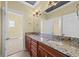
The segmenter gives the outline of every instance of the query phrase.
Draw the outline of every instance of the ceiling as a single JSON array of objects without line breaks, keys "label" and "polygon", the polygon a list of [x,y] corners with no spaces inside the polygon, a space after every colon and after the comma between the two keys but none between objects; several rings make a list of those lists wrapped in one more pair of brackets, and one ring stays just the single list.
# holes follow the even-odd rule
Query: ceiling
[{"label": "ceiling", "polygon": [[24,2],[28,3],[32,5],[35,5],[36,3],[36,1],[26,1]]},{"label": "ceiling", "polygon": [[23,3],[29,7],[34,8],[39,4],[39,1],[23,1],[25,2],[21,2]]},{"label": "ceiling", "polygon": [[50,2],[46,1],[39,1],[41,2],[35,1],[25,1],[27,5],[27,6],[31,6],[32,9],[32,6],[34,10],[40,10],[41,12],[45,12],[43,11],[48,12],[53,11],[55,9],[60,7],[66,3],[69,1],[58,1],[59,3],[58,2],[56,6],[51,5],[51,6],[47,4]]},{"label": "ceiling", "polygon": [[58,2],[54,7],[53,5],[45,10],[46,13],[47,11],[47,13],[52,11],[60,7],[69,2],[71,1],[58,1]]},{"label": "ceiling", "polygon": [[[31,14],[36,11],[36,10],[41,12],[41,13],[45,11],[48,7],[48,1],[21,1],[23,2],[19,2],[26,6],[27,10],[28,9],[30,10],[27,12],[31,13]],[[31,11],[33,12],[28,12],[30,11]]]},{"label": "ceiling", "polygon": [[[29,11],[26,14],[29,14],[30,17],[30,15],[33,16],[33,13],[37,10],[37,11],[40,11],[42,14],[45,14],[46,16],[45,11],[46,9],[48,9],[50,6],[48,5],[48,1],[24,1],[25,2],[25,4],[22,3],[22,2],[19,3],[19,2],[17,3],[17,2],[11,2],[9,3],[9,7],[16,9],[15,8],[19,10],[23,10],[23,12]],[[35,4],[36,6],[34,6]],[[17,8],[16,8],[17,5]],[[37,4],[38,3],[38,4]],[[12,5],[12,6],[11,5]],[[30,6],[31,5],[31,6]],[[33,5],[33,6],[32,5]],[[33,6],[34,6],[34,7]]]}]

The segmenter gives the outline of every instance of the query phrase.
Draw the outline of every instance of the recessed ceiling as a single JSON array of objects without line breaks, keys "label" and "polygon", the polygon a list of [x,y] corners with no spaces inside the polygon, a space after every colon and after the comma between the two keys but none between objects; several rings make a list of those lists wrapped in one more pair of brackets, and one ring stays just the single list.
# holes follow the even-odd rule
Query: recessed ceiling
[{"label": "recessed ceiling", "polygon": [[56,9],[69,2],[71,1],[59,1],[57,4],[57,5],[49,7],[49,8],[44,11],[47,12],[47,13],[52,11]]},{"label": "recessed ceiling", "polygon": [[32,5],[35,5],[36,3],[36,1],[24,1]]},{"label": "recessed ceiling", "polygon": [[36,6],[38,6],[36,5],[40,3],[37,1],[24,1],[24,5],[25,4],[28,6],[30,6],[34,8]]}]

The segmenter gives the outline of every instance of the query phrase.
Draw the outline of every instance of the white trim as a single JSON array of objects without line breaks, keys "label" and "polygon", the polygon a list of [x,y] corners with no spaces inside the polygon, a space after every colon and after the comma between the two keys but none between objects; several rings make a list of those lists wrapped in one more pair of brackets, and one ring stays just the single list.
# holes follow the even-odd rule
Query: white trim
[{"label": "white trim", "polygon": [[12,11],[9,11],[8,9],[8,13],[10,13],[14,14],[18,16],[24,16],[22,14],[16,13]]},{"label": "white trim", "polygon": [[8,8],[7,4],[8,2],[7,1],[3,3],[2,10],[2,56],[5,57],[6,55],[6,44],[5,46],[6,42],[6,40],[5,42],[7,35],[6,37],[7,33],[7,30],[4,29],[7,29],[7,23],[6,25],[7,19],[7,8]]},{"label": "white trim", "polygon": [[22,26],[23,30],[23,49],[26,50],[25,45],[25,36],[24,25],[24,16],[23,19],[22,24],[23,28]]},{"label": "white trim", "polygon": [[9,13],[13,13],[17,15],[22,16],[24,14],[22,12],[17,10],[11,9],[9,7],[8,11]]},{"label": "white trim", "polygon": [[62,6],[61,6],[58,8],[47,13],[47,12],[44,13],[49,14],[55,12],[60,9],[64,7],[74,3],[74,1],[73,1],[71,2],[70,2]]},{"label": "white trim", "polygon": [[34,4],[36,5],[32,5],[28,3],[23,1],[24,2],[21,1],[19,2],[30,7],[34,8],[38,5],[40,1],[38,1]]}]

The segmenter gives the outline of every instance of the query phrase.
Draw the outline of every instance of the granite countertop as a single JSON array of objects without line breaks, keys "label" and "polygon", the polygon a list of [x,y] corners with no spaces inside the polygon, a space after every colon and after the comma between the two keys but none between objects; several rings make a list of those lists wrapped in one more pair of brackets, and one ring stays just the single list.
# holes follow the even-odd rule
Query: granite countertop
[{"label": "granite countertop", "polygon": [[74,57],[79,57],[79,48],[75,47],[76,46],[69,45],[69,42],[62,41],[56,40],[58,39],[52,36],[53,37],[44,37],[40,35],[29,34],[31,35],[26,35],[34,39],[35,40],[36,40],[45,44],[63,53],[69,56]]}]

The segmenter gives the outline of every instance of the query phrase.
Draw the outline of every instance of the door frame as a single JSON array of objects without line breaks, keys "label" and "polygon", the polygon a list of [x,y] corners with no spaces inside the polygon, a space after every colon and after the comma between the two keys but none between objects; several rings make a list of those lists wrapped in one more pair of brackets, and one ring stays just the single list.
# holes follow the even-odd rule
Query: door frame
[{"label": "door frame", "polygon": [[5,1],[3,2],[2,3],[2,20],[1,18],[2,22],[1,20],[2,27],[1,25],[2,30],[1,28],[2,34],[2,39],[1,37],[2,41],[2,56],[5,57],[6,55],[6,54],[5,51],[6,53],[5,48],[6,48],[5,43],[6,43],[5,40],[7,34],[5,30],[6,26],[5,22],[7,21],[7,7],[8,9],[7,4],[9,2]]}]

